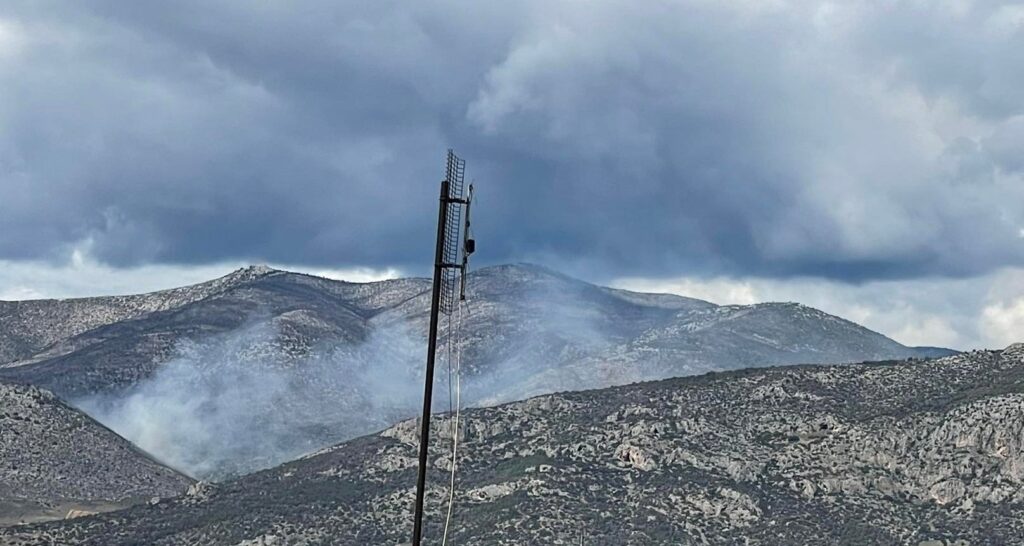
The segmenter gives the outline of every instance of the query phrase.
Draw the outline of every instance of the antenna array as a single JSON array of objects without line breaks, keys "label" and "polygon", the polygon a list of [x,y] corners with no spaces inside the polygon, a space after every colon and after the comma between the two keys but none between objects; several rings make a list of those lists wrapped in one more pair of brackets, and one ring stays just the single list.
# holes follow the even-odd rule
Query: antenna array
[{"label": "antenna array", "polygon": [[423,534],[423,511],[430,430],[430,420],[439,316],[442,312],[450,317],[458,299],[465,299],[465,283],[469,255],[475,251],[475,241],[469,237],[469,209],[473,194],[473,185],[469,186],[468,198],[463,194],[465,161],[457,157],[450,148],[447,153],[446,174],[441,184],[430,320],[419,453],[419,459],[414,516],[413,546],[420,546]]},{"label": "antenna array", "polygon": [[457,156],[450,148],[447,154],[446,176],[447,186],[447,200],[443,238],[442,261],[444,266],[442,269],[440,311],[450,315],[454,309],[456,298],[456,288],[459,275],[465,273],[460,262],[460,248],[462,229],[462,209],[469,206],[463,192],[464,184],[465,161]]}]

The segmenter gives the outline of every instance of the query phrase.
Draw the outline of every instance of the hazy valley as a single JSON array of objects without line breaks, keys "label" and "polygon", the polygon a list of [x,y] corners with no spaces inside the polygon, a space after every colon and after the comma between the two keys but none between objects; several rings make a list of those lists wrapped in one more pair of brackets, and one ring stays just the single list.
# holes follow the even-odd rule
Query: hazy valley
[{"label": "hazy valley", "polygon": [[[0,379],[46,387],[168,464],[197,478],[218,479],[266,468],[339,441],[379,430],[417,413],[420,403],[429,299],[428,279],[403,279],[366,284],[348,283],[253,266],[204,284],[137,296],[0,303],[0,342],[6,362],[0,366]],[[798,304],[778,303],[726,307],[678,296],[634,293],[595,286],[534,265],[488,267],[471,275],[460,333],[465,405],[493,404],[545,393],[595,388],[713,371],[782,364],[851,362],[946,354],[947,350],[909,348],[850,322]],[[435,410],[449,409],[446,351],[441,353]],[[442,322],[442,336],[459,325],[457,316]]]}]

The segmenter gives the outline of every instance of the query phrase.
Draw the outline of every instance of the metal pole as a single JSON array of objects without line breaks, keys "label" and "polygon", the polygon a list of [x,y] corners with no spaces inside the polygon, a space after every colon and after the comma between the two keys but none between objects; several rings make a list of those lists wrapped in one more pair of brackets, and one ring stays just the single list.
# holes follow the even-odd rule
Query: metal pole
[{"label": "metal pole", "polygon": [[430,426],[430,419],[432,403],[432,393],[441,289],[441,283],[444,267],[444,240],[449,201],[449,181],[445,180],[441,182],[437,240],[434,270],[428,344],[421,430],[416,498],[414,512],[414,526],[412,546],[420,546],[422,537],[423,525],[422,526]]}]

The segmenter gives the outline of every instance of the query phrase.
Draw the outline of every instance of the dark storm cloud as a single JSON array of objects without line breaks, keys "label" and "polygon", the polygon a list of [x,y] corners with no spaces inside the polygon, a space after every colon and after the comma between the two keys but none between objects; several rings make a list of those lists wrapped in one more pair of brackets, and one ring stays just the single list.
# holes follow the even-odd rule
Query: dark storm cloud
[{"label": "dark storm cloud", "polygon": [[631,274],[817,275],[850,280],[978,273],[1024,261],[1021,149],[1023,12],[987,3],[897,3],[882,7],[782,2],[526,2],[513,5],[465,2],[204,2],[7,2],[0,15],[0,258],[57,258],[78,247],[111,264],[252,260],[331,265],[395,265],[417,269],[430,260],[432,225],[443,150],[454,145],[469,161],[469,174],[479,180],[478,234],[484,261],[539,260],[596,277]]}]

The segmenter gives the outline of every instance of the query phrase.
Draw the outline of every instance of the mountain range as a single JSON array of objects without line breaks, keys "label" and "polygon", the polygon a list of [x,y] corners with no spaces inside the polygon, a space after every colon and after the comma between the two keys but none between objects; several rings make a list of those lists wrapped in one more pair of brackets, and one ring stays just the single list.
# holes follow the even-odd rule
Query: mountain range
[{"label": "mountain range", "polygon": [[[449,413],[434,419],[427,501],[427,540],[438,544],[444,531],[453,437],[461,439],[449,539],[455,544],[799,544],[963,546],[1022,544],[1024,495],[1024,343],[998,351],[977,351],[931,360],[916,359],[841,366],[810,365],[748,369],[579,392],[559,393],[462,413],[458,429]],[[68,521],[0,529],[0,545],[57,544],[256,545],[399,544],[409,539],[418,425],[410,419],[374,435],[361,437],[283,465],[219,484],[193,486],[188,494],[111,513]]]},{"label": "mountain range", "polygon": [[[143,295],[0,303],[0,380],[48,389],[168,464],[196,478],[221,479],[272,466],[335,443],[384,428],[417,412],[420,401],[431,281],[414,277],[371,283],[349,283],[253,265],[207,283]],[[460,357],[463,405],[490,405],[551,392],[599,388],[642,381],[748,367],[804,363],[842,363],[950,354],[944,349],[907,347],[851,322],[799,304],[720,305],[675,295],[634,293],[585,283],[539,266],[519,264],[486,268],[469,275],[467,304],[442,320],[442,351],[436,381],[436,411],[450,408],[448,364]]]}]

